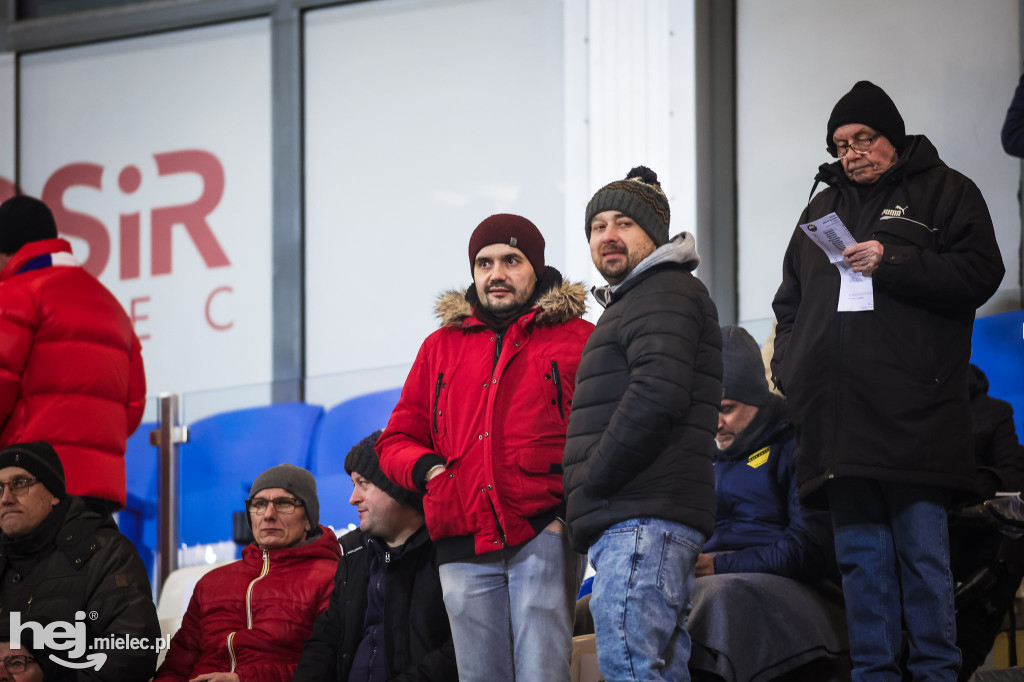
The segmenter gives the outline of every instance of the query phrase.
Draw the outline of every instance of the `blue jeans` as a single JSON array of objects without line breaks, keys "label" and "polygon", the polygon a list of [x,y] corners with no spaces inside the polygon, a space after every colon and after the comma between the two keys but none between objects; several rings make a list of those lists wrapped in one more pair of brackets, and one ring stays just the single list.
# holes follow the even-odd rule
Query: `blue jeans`
[{"label": "blue jeans", "polygon": [[522,545],[477,556],[468,560],[443,564],[439,568],[443,596],[450,621],[460,682],[569,682],[575,597],[581,580],[582,559],[571,547],[566,533],[546,530]]},{"label": "blue jeans", "polygon": [[960,653],[956,646],[955,618],[952,576],[949,567],[949,543],[944,491],[934,488],[843,477],[828,483],[827,493],[835,532],[836,556],[842,573],[853,667],[853,682],[875,681],[898,682],[902,679],[899,665],[903,627],[907,631],[909,650],[907,669],[915,682],[955,682],[960,666]]},{"label": "blue jeans", "polygon": [[590,560],[595,570],[590,609],[595,625],[598,664],[606,682],[647,681],[687,682],[691,679],[687,667],[692,644],[684,625],[691,609],[689,598],[694,585],[694,566],[705,540],[701,533],[685,525],[655,518],[642,517],[614,524],[605,530],[590,550]]}]

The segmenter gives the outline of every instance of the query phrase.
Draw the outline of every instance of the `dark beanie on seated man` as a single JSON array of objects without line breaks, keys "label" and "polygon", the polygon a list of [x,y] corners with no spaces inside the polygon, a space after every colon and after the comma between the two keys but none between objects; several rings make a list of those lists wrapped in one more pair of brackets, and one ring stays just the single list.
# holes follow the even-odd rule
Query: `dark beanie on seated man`
[{"label": "dark beanie on seated man", "polygon": [[742,327],[728,325],[722,326],[723,394],[722,399],[757,407],[758,411],[751,421],[726,448],[719,450],[715,457],[724,460],[747,456],[751,447],[757,446],[765,431],[788,417],[784,398],[770,392],[759,346],[750,334]]},{"label": "dark beanie on seated man", "polygon": [[392,482],[380,469],[378,456],[374,447],[383,430],[377,430],[352,447],[345,459],[345,470],[350,476],[354,471],[372,483],[395,500],[406,506],[421,512],[423,508],[422,495],[410,490],[401,487]]},{"label": "dark beanie on seated man", "polygon": [[758,345],[746,329],[737,326],[727,325],[722,327],[723,391],[723,399],[732,400],[749,405],[761,407],[769,402],[771,395],[765,374],[764,366]]}]

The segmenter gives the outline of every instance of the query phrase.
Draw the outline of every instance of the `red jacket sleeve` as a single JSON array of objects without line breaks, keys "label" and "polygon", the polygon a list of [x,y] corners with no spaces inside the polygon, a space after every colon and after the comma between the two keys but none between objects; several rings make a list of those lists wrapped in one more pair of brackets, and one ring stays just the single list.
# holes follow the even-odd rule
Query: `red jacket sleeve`
[{"label": "red jacket sleeve", "polygon": [[129,370],[129,392],[127,406],[127,436],[133,434],[141,422],[145,408],[146,400],[146,383],[145,370],[141,352],[141,345],[137,338],[133,336]]},{"label": "red jacket sleeve", "polygon": [[421,347],[405,383],[399,400],[391,415],[389,422],[377,442],[376,447],[382,470],[386,476],[400,485],[411,490],[417,490],[422,481],[416,481],[413,472],[418,462],[425,457],[434,457],[441,464],[444,460],[435,453],[431,429],[432,396],[430,386],[431,380],[427,349],[433,337],[429,337]]},{"label": "red jacket sleeve", "polygon": [[32,347],[36,322],[33,318],[34,305],[24,295],[20,295],[10,287],[6,287],[7,291],[0,295],[0,339],[4,339],[0,346],[0,431],[5,426],[15,407],[21,388],[21,379],[29,353]]}]

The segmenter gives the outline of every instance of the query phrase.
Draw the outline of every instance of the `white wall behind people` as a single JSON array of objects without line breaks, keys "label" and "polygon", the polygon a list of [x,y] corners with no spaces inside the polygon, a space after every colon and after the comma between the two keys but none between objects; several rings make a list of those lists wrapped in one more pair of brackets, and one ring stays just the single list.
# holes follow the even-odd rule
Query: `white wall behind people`
[{"label": "white wall behind people", "polygon": [[[463,289],[471,283],[467,246],[473,227],[493,212],[516,212],[533,219],[547,239],[547,261],[569,278],[603,284],[591,264],[583,227],[586,202],[598,187],[624,176],[632,165],[645,164],[657,169],[674,203],[673,231],[694,230],[693,77],[693,2],[596,0],[396,0],[309,11],[306,15],[306,221],[307,371],[310,376],[411,363],[423,338],[435,328],[434,300],[444,289]],[[596,320],[601,310],[591,301],[589,317]]]},{"label": "white wall behind people", "polygon": [[[585,208],[594,192],[609,182],[622,179],[631,167],[643,164],[656,171],[671,203],[671,236],[687,230],[695,235],[699,251],[702,241],[696,221],[695,98],[694,6],[692,0],[582,0],[566,3],[566,128],[567,150],[566,243],[567,259],[592,282],[603,285],[604,281],[592,264],[584,230]],[[603,309],[591,299],[590,319],[596,321]],[[585,94],[579,111],[573,94],[579,87]],[[574,138],[580,129],[587,137],[578,143]]]},{"label": "white wall behind people", "polygon": [[133,319],[143,346],[149,393],[191,391],[268,382],[271,378],[271,217],[269,20],[257,19],[205,28],[25,55],[21,58],[21,170],[25,192],[43,198],[55,212],[60,232],[71,240],[74,253],[117,297]]},{"label": "white wall behind people", "polygon": [[470,233],[484,217],[497,212],[515,212],[530,218],[547,238],[547,263],[563,269],[564,132],[563,127],[563,3],[547,0],[397,1],[351,5],[306,12],[306,224],[307,370],[310,376],[411,362],[423,338],[438,325],[433,315],[435,297],[446,289],[465,289],[472,281],[467,250]]},{"label": "white wall behind people", "polygon": [[14,194],[15,158],[15,62],[13,54],[0,54],[0,203]]},{"label": "white wall behind people", "polygon": [[738,1],[737,10],[739,281],[740,319],[751,320],[772,317],[770,305],[780,281],[783,255],[820,164],[831,160],[825,150],[826,122],[835,103],[858,80],[867,79],[883,87],[901,111],[908,133],[927,135],[948,165],[978,183],[991,211],[1007,272],[1000,292],[982,312],[1016,304],[1020,221],[1017,200],[1019,162],[1002,152],[999,132],[1020,73],[1017,0],[994,0],[967,3],[956,0],[864,0],[854,3],[823,3],[816,0]]}]

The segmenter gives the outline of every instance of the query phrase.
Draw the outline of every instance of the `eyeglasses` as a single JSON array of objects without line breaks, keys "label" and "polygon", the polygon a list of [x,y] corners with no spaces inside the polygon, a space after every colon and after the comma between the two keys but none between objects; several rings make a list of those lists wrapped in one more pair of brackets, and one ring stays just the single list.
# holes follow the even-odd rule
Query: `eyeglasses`
[{"label": "eyeglasses", "polygon": [[304,506],[303,502],[299,499],[291,497],[282,497],[272,498],[274,499],[258,498],[253,498],[246,501],[248,511],[257,515],[264,515],[269,505],[272,504],[277,512],[284,514],[291,514],[297,509],[295,508]]},{"label": "eyeglasses", "polygon": [[17,674],[25,671],[29,664],[37,661],[33,657],[25,655],[13,655],[1,658],[0,661],[8,672]]},{"label": "eyeglasses", "polygon": [[16,496],[22,496],[33,485],[39,482],[37,479],[25,478],[17,478],[5,483],[0,481],[0,497],[2,497],[5,490],[9,487],[12,493]]},{"label": "eyeglasses", "polygon": [[867,153],[870,149],[874,142],[881,134],[877,133],[870,137],[856,139],[847,144],[837,144],[827,149],[832,156],[841,160],[845,158],[849,153],[851,149],[861,154]]}]

